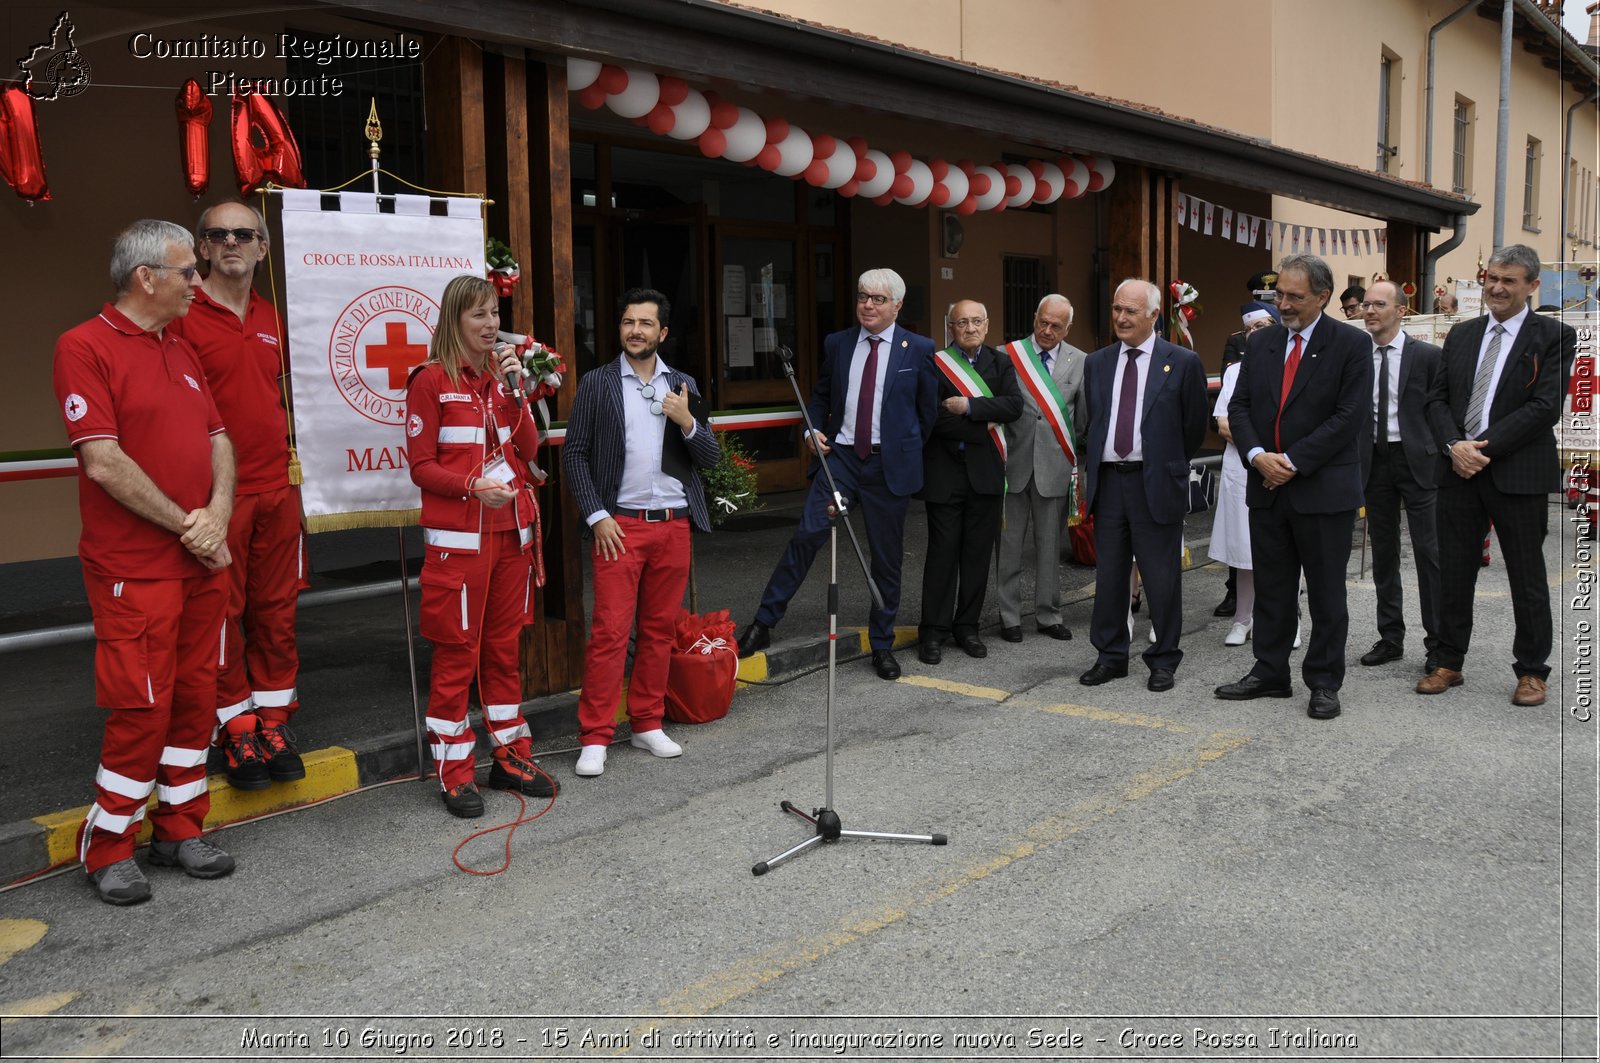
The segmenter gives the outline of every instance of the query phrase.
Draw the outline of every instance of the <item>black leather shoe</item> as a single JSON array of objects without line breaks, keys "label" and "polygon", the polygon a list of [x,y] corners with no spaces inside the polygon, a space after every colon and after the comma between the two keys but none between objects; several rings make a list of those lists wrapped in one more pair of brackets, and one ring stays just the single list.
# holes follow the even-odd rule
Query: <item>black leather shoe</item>
[{"label": "black leather shoe", "polygon": [[1217,698],[1225,700],[1250,700],[1261,697],[1275,697],[1286,698],[1292,696],[1291,687],[1286,683],[1271,683],[1253,674],[1248,674],[1239,681],[1217,687],[1214,692]]},{"label": "black leather shoe", "polygon": [[1080,675],[1079,682],[1083,685],[1090,686],[1103,684],[1114,679],[1126,677],[1128,673],[1126,662],[1119,666],[1098,663]]},{"label": "black leather shoe", "polygon": [[1175,681],[1174,672],[1168,669],[1158,668],[1152,670],[1147,683],[1147,689],[1153,692],[1163,692],[1173,688]]},{"label": "black leather shoe", "polygon": [[1002,639],[1009,643],[1021,643],[1023,636],[1021,626],[1011,626],[1009,627],[1002,627],[1000,633]]},{"label": "black leather shoe", "polygon": [[743,658],[770,646],[770,628],[759,622],[752,622],[740,636],[737,643],[737,657]]},{"label": "black leather shoe", "polygon": [[[942,659],[942,647],[938,641],[925,640],[918,643],[917,658],[923,663],[930,665],[938,665]],[[874,657],[876,665],[876,652]]]},{"label": "black leather shoe", "polygon": [[1403,648],[1384,640],[1380,640],[1373,645],[1371,650],[1361,656],[1360,663],[1365,666],[1377,666],[1399,659],[1403,657]]},{"label": "black leather shoe", "polygon": [[956,643],[968,656],[981,659],[987,657],[987,647],[976,634],[956,637]]},{"label": "black leather shoe", "polygon": [[1213,611],[1213,616],[1218,617],[1231,617],[1235,615],[1236,611],[1236,595],[1232,592],[1228,592],[1221,602],[1217,605]]},{"label": "black leather shoe", "polygon": [[1424,675],[1429,674],[1435,670],[1439,665],[1438,660],[1434,653],[1429,653],[1425,659],[1423,669]]},{"label": "black leather shoe", "polygon": [[872,654],[872,663],[877,675],[882,679],[891,681],[900,678],[901,670],[897,660],[891,650],[874,650]]},{"label": "black leather shoe", "polygon": [[1056,640],[1066,641],[1071,640],[1072,634],[1065,624],[1058,622],[1051,625],[1043,625],[1037,626],[1038,632]]},{"label": "black leather shoe", "polygon": [[1320,688],[1312,690],[1306,714],[1312,719],[1331,719],[1338,716],[1342,711],[1337,691],[1324,688]]}]

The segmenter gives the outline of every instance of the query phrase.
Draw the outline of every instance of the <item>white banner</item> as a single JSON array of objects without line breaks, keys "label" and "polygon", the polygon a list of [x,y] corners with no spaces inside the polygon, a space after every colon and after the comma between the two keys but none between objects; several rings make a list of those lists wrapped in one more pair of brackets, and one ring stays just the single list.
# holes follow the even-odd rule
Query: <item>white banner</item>
[{"label": "white banner", "polygon": [[325,210],[318,190],[284,190],[282,219],[288,328],[298,452],[304,471],[303,501],[308,530],[315,532],[358,527],[387,527],[415,523],[420,500],[409,474],[404,431],[406,380],[410,370],[425,360],[438,316],[438,301],[448,280],[460,274],[484,275],[482,201],[471,197],[447,197],[447,217],[430,216],[428,196],[398,196],[396,214],[378,213],[377,197],[370,193],[341,193],[339,210]]}]

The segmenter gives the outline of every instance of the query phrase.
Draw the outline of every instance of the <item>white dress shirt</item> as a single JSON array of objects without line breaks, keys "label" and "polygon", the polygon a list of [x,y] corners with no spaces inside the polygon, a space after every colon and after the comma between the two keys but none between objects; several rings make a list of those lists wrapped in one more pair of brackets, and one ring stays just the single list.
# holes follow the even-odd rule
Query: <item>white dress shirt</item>
[{"label": "white dress shirt", "polygon": [[[1488,427],[1491,408],[1512,347],[1531,310],[1526,303],[1521,311],[1506,321],[1497,323],[1505,330],[1505,335],[1501,337],[1501,342],[1483,410],[1480,424],[1463,426],[1471,438],[1481,438]],[[1493,338],[1496,320],[1490,315],[1475,363],[1474,373],[1469,384],[1476,382],[1476,374]]]},{"label": "white dress shirt", "polygon": [[[1152,362],[1155,337],[1153,332],[1136,348],[1131,348],[1125,344],[1119,352],[1113,369],[1108,428],[1101,459],[1107,462],[1130,461],[1142,461],[1142,420],[1147,381]],[[1132,450],[1126,455],[1117,455],[1115,443],[1127,355],[1129,349],[1137,349],[1141,352],[1135,363],[1136,388],[1133,411],[1135,421],[1132,439]]]},{"label": "white dress shirt", "polygon": [[881,444],[880,424],[882,402],[888,365],[891,352],[890,342],[894,329],[893,324],[881,333],[869,334],[863,327],[860,331],[849,369],[848,388],[843,411],[842,420],[835,437],[835,444],[847,448],[855,444],[855,430],[861,379],[870,350],[869,338],[875,335],[883,342],[879,344],[873,407],[871,419],[872,431],[871,445]]},{"label": "white dress shirt", "polygon": [[[1302,337],[1301,355],[1303,360],[1309,347],[1313,331],[1324,315],[1319,313],[1315,319],[1298,332],[1290,330],[1284,349],[1283,360],[1286,366],[1294,345],[1294,339],[1296,335]],[[1264,447],[1258,446],[1251,449],[1246,456],[1246,464],[1253,467],[1254,458],[1258,455],[1266,452]],[[1284,451],[1284,456],[1292,470],[1295,466]]]},{"label": "white dress shirt", "polygon": [[[664,415],[651,413],[651,400],[645,399],[639,391],[647,383],[637,373],[628,357],[619,354],[620,363],[626,456],[616,504],[620,510],[681,509],[687,506],[687,496],[683,485],[677,478],[664,473],[661,466],[663,444],[669,421]],[[648,382],[655,388],[655,401],[663,399],[668,389],[668,368],[658,354],[653,375]],[[613,514],[599,510],[586,517],[590,526]],[[696,425],[683,435],[686,440],[693,437]]]},{"label": "white dress shirt", "polygon": [[[1399,417],[1398,418],[1401,354],[1407,336],[1402,330],[1387,344],[1391,349],[1388,354],[1388,392],[1389,406],[1385,425],[1387,442],[1394,443],[1401,441]],[[1383,357],[1379,348],[1385,345],[1374,343],[1372,355],[1373,377],[1373,416],[1376,420],[1380,391],[1379,375],[1382,371]]]}]

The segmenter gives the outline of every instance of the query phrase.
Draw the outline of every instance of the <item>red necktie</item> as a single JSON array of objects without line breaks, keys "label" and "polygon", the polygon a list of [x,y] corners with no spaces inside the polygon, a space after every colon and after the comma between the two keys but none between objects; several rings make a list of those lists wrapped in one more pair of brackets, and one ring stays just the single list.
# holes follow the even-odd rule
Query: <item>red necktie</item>
[{"label": "red necktie", "polygon": [[1280,399],[1280,404],[1274,428],[1275,445],[1279,453],[1283,452],[1281,441],[1281,420],[1284,406],[1289,396],[1301,358],[1303,335],[1296,333],[1293,338],[1293,345],[1285,364]]},{"label": "red necktie", "polygon": [[871,456],[873,415],[878,357],[878,345],[883,341],[878,337],[868,337],[869,351],[859,383],[853,447],[858,458],[865,463]]}]

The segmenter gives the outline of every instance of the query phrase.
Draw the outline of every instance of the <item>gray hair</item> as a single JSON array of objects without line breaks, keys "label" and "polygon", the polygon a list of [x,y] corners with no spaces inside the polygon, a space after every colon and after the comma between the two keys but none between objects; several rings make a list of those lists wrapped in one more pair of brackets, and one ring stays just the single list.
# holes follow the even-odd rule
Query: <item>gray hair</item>
[{"label": "gray hair", "polygon": [[1070,329],[1075,313],[1072,303],[1065,296],[1058,293],[1053,293],[1043,296],[1036,308],[1036,314],[1045,309],[1047,305],[1059,303],[1065,306],[1067,314],[1067,328]]},{"label": "gray hair", "polygon": [[110,264],[110,276],[118,294],[128,291],[134,271],[142,265],[159,264],[172,246],[192,247],[193,238],[189,231],[176,223],[155,219],[143,219],[133,223],[119,234],[115,241]]},{"label": "gray hair", "polygon": [[1284,258],[1279,265],[1279,273],[1292,270],[1303,273],[1306,277],[1313,293],[1332,292],[1334,285],[1333,272],[1324,259],[1315,255],[1307,254],[1296,254]]},{"label": "gray hair", "polygon": [[888,294],[892,301],[898,303],[903,301],[906,289],[905,282],[897,272],[887,268],[875,268],[864,271],[858,278],[858,290]]},{"label": "gray hair", "polygon": [[957,300],[949,305],[946,314],[946,318],[949,319],[953,317],[955,306],[962,302],[970,302],[979,307],[985,320],[988,312],[985,304],[975,299],[963,298]]},{"label": "gray hair", "polygon": [[1542,263],[1536,250],[1524,244],[1506,245],[1494,252],[1488,260],[1487,266],[1522,266],[1527,280],[1537,280],[1540,276]]},{"label": "gray hair", "polygon": [[1136,287],[1142,289],[1145,299],[1145,309],[1147,313],[1156,313],[1160,310],[1162,298],[1160,290],[1153,283],[1140,278],[1129,277],[1120,282],[1114,292],[1114,296],[1126,287]]},{"label": "gray hair", "polygon": [[206,229],[212,227],[209,223],[210,215],[221,206],[240,206],[250,210],[255,219],[255,226],[260,242],[264,248],[270,245],[270,239],[264,218],[257,208],[238,199],[229,199],[212,204],[203,211],[198,220],[194,232],[194,239],[197,246],[205,240],[204,233]]}]

